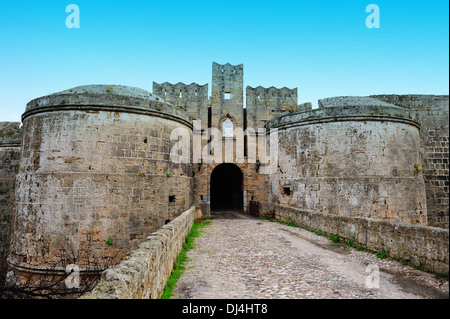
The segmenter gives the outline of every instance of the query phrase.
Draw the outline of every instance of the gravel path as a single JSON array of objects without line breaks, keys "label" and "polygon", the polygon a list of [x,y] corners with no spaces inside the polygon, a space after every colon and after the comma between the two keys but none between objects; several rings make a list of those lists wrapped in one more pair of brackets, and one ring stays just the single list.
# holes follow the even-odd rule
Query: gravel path
[{"label": "gravel path", "polygon": [[[270,221],[253,219],[214,219],[204,230],[203,234],[195,240],[196,248],[188,252],[189,260],[174,292],[173,299],[228,299],[232,298],[243,299],[329,299],[333,298],[356,299],[385,299],[448,298],[448,281],[436,280],[433,275],[404,266],[397,262],[378,258],[373,254],[356,250],[341,244],[334,244],[328,239],[305,230]],[[373,269],[379,268],[379,288],[367,288],[366,280],[374,271],[365,271],[368,265]],[[369,285],[375,283],[369,280]]]}]

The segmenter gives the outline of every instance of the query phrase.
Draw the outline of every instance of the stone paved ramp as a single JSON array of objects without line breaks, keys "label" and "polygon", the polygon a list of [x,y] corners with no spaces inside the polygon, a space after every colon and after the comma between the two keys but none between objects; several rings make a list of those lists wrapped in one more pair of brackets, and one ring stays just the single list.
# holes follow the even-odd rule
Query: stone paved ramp
[{"label": "stone paved ramp", "polygon": [[[359,251],[341,244],[334,244],[328,239],[302,229],[285,225],[275,222],[253,218],[245,219],[226,219],[218,218],[213,220],[196,241],[197,247],[188,252],[189,260],[174,292],[173,298],[186,299],[226,299],[230,298],[247,299],[296,299],[311,298],[328,299],[332,298],[359,299],[383,299],[448,298],[448,282],[435,279],[433,275],[419,271],[394,261],[377,259],[374,254]],[[366,288],[366,279],[371,272],[366,272],[367,265],[378,266],[380,270],[380,289]]]},{"label": "stone paved ramp", "polygon": [[218,211],[215,211],[211,212],[211,215],[212,219],[252,219],[257,218],[251,215],[233,210],[222,210]]}]

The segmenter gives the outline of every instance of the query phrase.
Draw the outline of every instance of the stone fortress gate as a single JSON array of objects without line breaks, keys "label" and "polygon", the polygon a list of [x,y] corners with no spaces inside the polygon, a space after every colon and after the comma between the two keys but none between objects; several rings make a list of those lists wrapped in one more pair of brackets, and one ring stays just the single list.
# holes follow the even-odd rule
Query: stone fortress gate
[{"label": "stone fortress gate", "polygon": [[[247,87],[244,98],[243,65],[220,64],[213,62],[211,97],[207,84],[153,83],[153,94],[141,89],[115,85],[85,85],[42,97],[29,102],[22,117],[21,140],[10,143],[7,136],[0,140],[1,158],[3,162],[2,188],[10,190],[0,195],[8,204],[1,214],[12,214],[10,265],[20,272],[35,272],[52,267],[60,250],[68,246],[100,258],[115,254],[124,257],[148,236],[192,206],[198,206],[206,218],[212,210],[232,209],[247,212],[254,206],[259,214],[274,214],[279,218],[323,225],[333,222],[335,229],[357,224],[362,220],[387,221],[401,225],[448,229],[448,96],[416,95],[385,95],[362,97],[338,97],[319,100],[319,108],[313,109],[310,103],[298,104],[298,89]],[[171,136],[175,129],[187,131],[189,142],[180,162],[173,162],[170,152],[178,141]],[[270,170],[264,154],[277,155]],[[277,136],[276,145],[270,143],[270,136]],[[448,268],[448,245],[447,255],[441,258]],[[206,160],[215,154],[215,161]]]}]

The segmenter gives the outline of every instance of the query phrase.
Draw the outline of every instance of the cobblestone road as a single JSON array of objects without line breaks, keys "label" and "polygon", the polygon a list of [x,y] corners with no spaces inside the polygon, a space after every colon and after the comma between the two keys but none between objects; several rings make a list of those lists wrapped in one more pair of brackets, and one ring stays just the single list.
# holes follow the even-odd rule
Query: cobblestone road
[{"label": "cobblestone road", "polygon": [[[197,247],[188,252],[189,260],[174,292],[173,299],[227,299],[231,298],[246,299],[301,299],[305,298],[324,299],[338,298],[353,299],[383,299],[448,298],[448,281],[434,279],[433,275],[426,273],[387,259],[378,259],[376,255],[354,249],[341,244],[334,244],[326,238],[296,227],[292,227],[275,222],[253,218],[246,219],[239,215],[237,219],[228,219],[218,216],[204,229],[204,233],[195,241]],[[379,288],[367,288],[366,279],[375,273],[378,266],[380,277]],[[369,280],[369,285],[376,285],[376,281]]]}]

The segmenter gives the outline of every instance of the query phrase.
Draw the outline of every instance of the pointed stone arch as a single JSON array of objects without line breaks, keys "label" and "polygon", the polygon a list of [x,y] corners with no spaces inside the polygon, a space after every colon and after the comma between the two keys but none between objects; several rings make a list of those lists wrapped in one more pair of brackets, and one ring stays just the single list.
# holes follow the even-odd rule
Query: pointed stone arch
[{"label": "pointed stone arch", "polygon": [[223,138],[224,137],[233,137],[233,131],[236,126],[236,122],[237,122],[236,118],[229,113],[227,113],[227,114],[221,117],[219,121],[219,129],[221,130]]},{"label": "pointed stone arch", "polygon": [[211,207],[211,211],[228,210],[243,211],[243,174],[241,170],[237,165],[230,163],[223,163],[216,166],[212,172],[210,183]]}]

